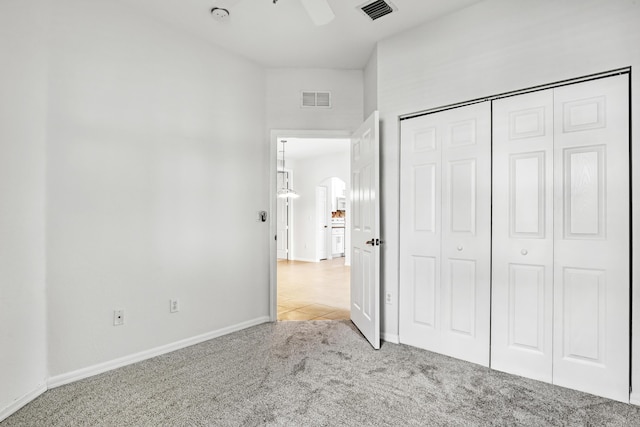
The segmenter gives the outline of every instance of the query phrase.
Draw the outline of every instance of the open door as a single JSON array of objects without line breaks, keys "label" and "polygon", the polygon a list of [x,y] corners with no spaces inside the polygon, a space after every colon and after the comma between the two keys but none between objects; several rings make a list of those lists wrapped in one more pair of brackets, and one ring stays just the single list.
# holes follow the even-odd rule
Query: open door
[{"label": "open door", "polygon": [[379,118],[376,110],[351,137],[351,210],[352,214],[351,229],[351,319],[375,349],[380,349],[380,246],[381,242],[380,238],[379,177]]}]

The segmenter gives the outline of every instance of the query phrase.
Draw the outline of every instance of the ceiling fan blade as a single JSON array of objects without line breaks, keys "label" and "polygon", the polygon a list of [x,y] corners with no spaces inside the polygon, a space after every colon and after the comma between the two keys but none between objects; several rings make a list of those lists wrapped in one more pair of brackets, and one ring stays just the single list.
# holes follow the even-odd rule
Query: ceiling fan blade
[{"label": "ceiling fan blade", "polygon": [[328,0],[300,0],[303,6],[306,10],[315,25],[319,26],[324,25],[332,21],[335,17],[334,13],[328,3]]}]

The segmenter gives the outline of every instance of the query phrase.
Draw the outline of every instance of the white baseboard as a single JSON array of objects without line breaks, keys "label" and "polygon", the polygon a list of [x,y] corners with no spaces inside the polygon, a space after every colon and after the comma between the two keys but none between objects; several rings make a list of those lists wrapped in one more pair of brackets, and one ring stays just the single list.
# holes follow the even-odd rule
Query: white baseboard
[{"label": "white baseboard", "polygon": [[0,422],[1,422],[20,409],[32,401],[46,391],[47,387],[46,383],[42,383],[37,386],[34,390],[29,392],[21,397],[17,399],[8,406],[4,408],[0,409]]},{"label": "white baseboard", "polygon": [[632,391],[630,395],[630,404],[640,406],[640,392],[634,392]]},{"label": "white baseboard", "polygon": [[392,334],[383,332],[381,332],[381,337],[384,341],[396,344],[400,344],[399,337],[397,334]]},{"label": "white baseboard", "polygon": [[49,389],[64,385],[73,382],[96,375],[115,369],[151,358],[203,342],[218,337],[270,321],[269,316],[263,316],[258,318],[189,338],[116,359],[84,368],[63,374],[50,377],[47,383]]}]

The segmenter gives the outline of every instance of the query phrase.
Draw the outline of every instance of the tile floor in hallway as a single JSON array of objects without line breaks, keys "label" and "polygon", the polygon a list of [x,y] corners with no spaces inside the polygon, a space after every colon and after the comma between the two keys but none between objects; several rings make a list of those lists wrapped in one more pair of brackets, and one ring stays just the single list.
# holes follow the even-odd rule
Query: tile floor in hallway
[{"label": "tile floor in hallway", "polygon": [[350,267],[344,265],[345,258],[341,257],[316,263],[310,262],[281,260],[277,261],[278,320],[333,320],[350,318]]}]

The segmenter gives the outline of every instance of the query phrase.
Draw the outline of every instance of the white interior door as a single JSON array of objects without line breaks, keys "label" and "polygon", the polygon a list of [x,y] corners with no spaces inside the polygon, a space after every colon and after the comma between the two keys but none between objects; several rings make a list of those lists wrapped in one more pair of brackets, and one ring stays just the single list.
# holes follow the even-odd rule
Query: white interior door
[{"label": "white interior door", "polygon": [[401,129],[401,189],[400,330],[401,342],[489,366],[490,313],[491,145],[490,125],[491,121],[490,103],[484,102],[402,121]]},{"label": "white interior door", "polygon": [[[288,245],[289,235],[288,236],[289,228],[289,198],[277,198],[276,201],[277,239],[276,243],[277,257],[279,259],[288,259],[289,257]],[[277,189],[287,188],[288,172],[284,171],[277,171]]]},{"label": "white interior door", "polygon": [[351,319],[358,328],[375,349],[380,349],[380,257],[379,160],[379,124],[378,113],[376,110],[360,127],[353,135],[351,141],[351,237],[352,264],[351,269]]},{"label": "white interior door", "polygon": [[628,74],[558,88],[554,90],[555,110],[555,230],[553,383],[627,402],[629,398],[629,304],[630,292],[629,111],[629,91]]},{"label": "white interior door", "polygon": [[553,271],[553,252],[554,248],[553,229],[553,89],[493,101],[493,255],[491,368],[548,382],[552,381]]},{"label": "white interior door", "polygon": [[326,260],[328,257],[328,237],[329,227],[328,210],[327,187],[321,186],[316,187],[316,219],[317,223],[316,230],[316,234],[317,256],[319,260]]}]

